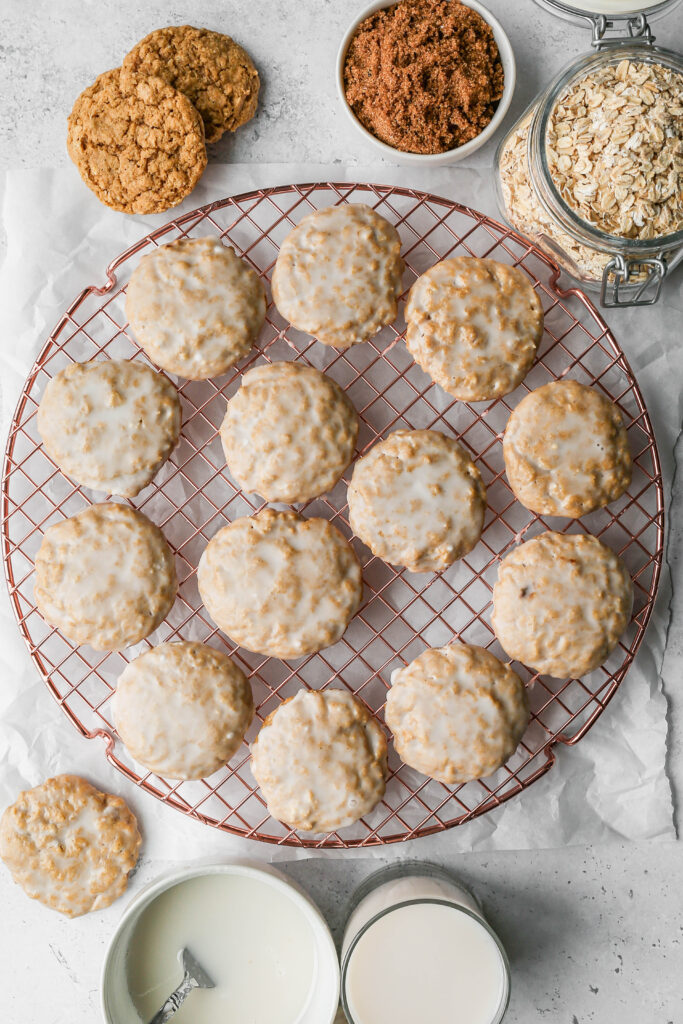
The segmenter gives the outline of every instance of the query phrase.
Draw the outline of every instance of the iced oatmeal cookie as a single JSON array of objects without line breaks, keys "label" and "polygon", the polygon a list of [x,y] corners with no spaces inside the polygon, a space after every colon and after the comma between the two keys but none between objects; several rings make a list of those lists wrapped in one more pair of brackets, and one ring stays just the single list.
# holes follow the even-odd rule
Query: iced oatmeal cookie
[{"label": "iced oatmeal cookie", "polygon": [[555,516],[579,517],[608,504],[622,495],[631,482],[632,464],[626,429],[618,407],[599,391],[573,380],[562,380],[545,385],[529,393],[512,412],[504,434],[503,449],[506,471],[512,489],[524,506],[540,514]]},{"label": "iced oatmeal cookie", "polygon": [[502,559],[493,593],[492,625],[497,637],[508,656],[544,674],[559,678],[582,676],[601,665],[616,647],[630,620],[633,601],[633,584],[626,566],[614,552],[591,535],[546,532],[518,546]]},{"label": "iced oatmeal cookie", "polygon": [[106,908],[125,891],[130,873],[137,863],[141,839],[135,817],[121,798],[100,791],[78,776],[65,774],[48,779],[40,785],[21,793],[13,805],[7,808],[0,819],[0,857],[11,871],[14,881],[22,887],[28,896],[69,917],[73,917]]},{"label": "iced oatmeal cookie", "polygon": [[266,509],[251,517],[238,519],[221,529],[210,541],[200,559],[197,576],[200,595],[211,617],[230,638],[248,650],[276,658],[293,659],[321,650],[340,639],[359,607],[362,594],[361,568],[352,547],[335,527],[322,518],[305,519],[294,512]]},{"label": "iced oatmeal cookie", "polygon": [[89,507],[75,515],[52,525],[46,530],[36,558],[34,596],[40,614],[75,644],[90,644],[95,650],[118,650],[136,643],[150,634],[160,625],[174,602],[177,584],[173,555],[161,530],[139,511],[123,504],[105,503]]},{"label": "iced oatmeal cookie", "polygon": [[316,369],[294,362],[280,362],[253,368],[244,375],[240,389],[229,402],[221,428],[221,438],[229,469],[244,490],[259,494],[268,501],[290,503],[306,501],[332,488],[351,461],[359,429],[358,418],[354,407],[336,382]]},{"label": "iced oatmeal cookie", "polygon": [[493,400],[514,390],[522,381],[533,363],[543,333],[544,315],[540,300],[523,270],[493,260],[464,257],[454,257],[437,263],[420,276],[411,287],[405,311],[407,326],[406,345],[420,367],[452,396],[463,401],[473,402]]},{"label": "iced oatmeal cookie", "polygon": [[278,707],[265,721],[251,749],[252,770],[272,815],[292,828],[319,833],[329,832],[352,824],[374,808],[384,794],[387,774],[387,744],[382,730],[363,705],[348,691],[329,689],[321,692],[301,691]]},{"label": "iced oatmeal cookie", "polygon": [[215,237],[183,238],[158,247],[143,257],[131,276],[126,295],[126,313],[137,341],[152,360],[168,372],[192,380],[206,379],[223,374],[249,352],[264,322],[266,310],[264,287],[257,273],[228,246]]},{"label": "iced oatmeal cookie", "polygon": [[178,394],[170,381],[145,364],[122,360],[103,360],[72,364],[61,371],[48,383],[38,408],[37,423],[45,450],[65,474],[84,486],[110,494],[132,497],[148,485],[177,443],[181,426],[181,408]]},{"label": "iced oatmeal cookie", "polygon": [[401,242],[396,228],[369,206],[362,204],[343,204],[317,210],[305,216],[283,241],[272,276],[272,293],[278,311],[298,329],[309,333],[322,343],[341,349],[371,339],[382,327],[395,320],[404,264],[400,255]]}]

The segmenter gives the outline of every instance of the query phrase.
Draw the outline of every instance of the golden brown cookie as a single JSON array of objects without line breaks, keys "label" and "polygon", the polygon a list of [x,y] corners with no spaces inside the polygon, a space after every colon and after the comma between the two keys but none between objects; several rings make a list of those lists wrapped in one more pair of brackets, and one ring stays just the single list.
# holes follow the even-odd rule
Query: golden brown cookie
[{"label": "golden brown cookie", "polygon": [[7,808],[0,819],[0,857],[11,871],[14,881],[22,887],[28,896],[70,917],[107,907],[125,891],[129,874],[137,862],[141,839],[135,818],[123,799],[100,791],[78,776],[65,774],[48,779],[42,784],[21,793],[13,805]]},{"label": "golden brown cookie", "polygon": [[125,93],[121,85],[119,68],[103,73],[77,99],[68,120],[67,150],[87,186],[108,206],[121,212],[146,214],[164,211],[179,204],[193,189],[204,171],[207,161],[202,118],[186,96],[158,77],[137,78],[129,77]]},{"label": "golden brown cookie", "polygon": [[203,120],[207,142],[217,141],[226,130],[234,130],[252,118],[257,106],[259,87],[259,76],[248,54],[228,36],[210,30],[184,25],[164,28],[153,31],[137,44],[124,59],[121,70],[124,88],[138,76],[157,76],[184,94],[198,110]]}]

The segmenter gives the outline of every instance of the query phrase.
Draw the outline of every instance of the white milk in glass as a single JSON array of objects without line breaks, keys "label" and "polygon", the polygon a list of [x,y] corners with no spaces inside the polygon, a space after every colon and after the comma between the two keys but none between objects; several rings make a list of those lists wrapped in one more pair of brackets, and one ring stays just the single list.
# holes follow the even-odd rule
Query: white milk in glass
[{"label": "white milk in glass", "polygon": [[350,1024],[496,1024],[502,1019],[509,992],[509,972],[500,945],[486,925],[474,897],[447,877],[410,875],[392,879],[376,887],[360,901],[347,924],[343,947],[343,991]]},{"label": "white milk in glass", "polygon": [[174,1024],[298,1024],[310,1001],[318,962],[314,932],[302,909],[283,892],[255,878],[228,874],[210,874],[183,881],[160,893],[142,913],[133,933],[127,956],[126,969],[129,992],[142,1021],[148,1022],[183,978],[177,955],[180,948],[187,947],[216,984],[213,990],[193,990],[173,1018]]}]

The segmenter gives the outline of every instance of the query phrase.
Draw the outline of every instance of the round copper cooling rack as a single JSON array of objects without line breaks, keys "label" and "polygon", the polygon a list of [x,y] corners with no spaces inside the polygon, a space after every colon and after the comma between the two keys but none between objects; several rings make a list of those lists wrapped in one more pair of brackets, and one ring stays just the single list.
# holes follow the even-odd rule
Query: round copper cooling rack
[{"label": "round copper cooling rack", "polygon": [[[436,833],[488,812],[525,789],[552,768],[555,743],[574,744],[587,732],[615,693],[639,647],[653,606],[662,562],[664,516],[662,483],[655,439],[642,396],[624,354],[589,299],[578,290],[560,291],[558,266],[522,236],[481,214],[452,201],[408,189],[363,184],[321,183],[258,190],[216,202],[172,220],[118,256],[108,267],[103,285],[86,288],[70,305],[51,333],[27,379],[8,435],[2,487],[3,558],[14,612],[34,663],[59,705],[84,736],[103,740],[108,761],[144,790],[186,814],[229,833],[284,845],[335,848],[373,846]],[[127,280],[142,254],[178,237],[216,235],[232,246],[268,281],[283,237],[311,209],[351,201],[367,202],[399,228],[406,263],[405,290],[431,264],[454,253],[490,257],[524,268],[543,302],[546,328],[537,362],[518,391],[490,404],[471,405],[451,399],[416,366],[403,344],[403,321],[386,328],[370,342],[338,352],[293,329],[269,303],[267,321],[256,346],[231,374],[206,382],[177,381],[185,415],[181,443],[153,483],[132,502],[162,527],[176,555],[180,592],[171,614],[151,639],[123,652],[100,654],[87,647],[75,647],[42,620],[33,601],[33,563],[46,527],[105,497],[77,486],[59,471],[40,445],[35,412],[48,380],[68,363],[95,358],[146,358],[127,329],[123,300]],[[204,781],[177,783],[150,774],[132,761],[113,730],[108,702],[126,662],[154,643],[178,638],[204,640],[230,653],[250,677],[258,710],[249,743],[266,715],[301,687],[347,686],[382,720],[390,672],[426,649],[459,639],[489,647],[504,658],[490,627],[490,596],[499,560],[514,545],[547,528],[594,533],[623,557],[633,577],[636,597],[632,622],[609,662],[583,679],[551,680],[514,665],[528,684],[533,718],[511,761],[490,778],[451,788],[430,780],[402,764],[390,747],[390,776],[385,799],[358,824],[323,837],[296,833],[269,816],[251,773],[246,743],[226,768]],[[255,363],[297,359],[326,371],[346,390],[360,414],[359,453],[393,428],[435,428],[458,439],[476,459],[487,487],[488,507],[483,537],[472,553],[442,574],[410,574],[373,557],[349,529],[344,481],[323,497],[300,507],[304,514],[328,517],[350,539],[363,564],[364,604],[340,642],[316,655],[286,663],[237,649],[212,623],[198,598],[195,569],[206,543],[225,523],[264,506],[256,496],[240,492],[227,471],[218,434],[227,399],[237,390],[242,373]],[[597,387],[619,406],[628,429],[635,474],[627,495],[580,521],[548,520],[530,513],[515,500],[504,477],[501,439],[510,411],[530,389],[567,376]]]}]

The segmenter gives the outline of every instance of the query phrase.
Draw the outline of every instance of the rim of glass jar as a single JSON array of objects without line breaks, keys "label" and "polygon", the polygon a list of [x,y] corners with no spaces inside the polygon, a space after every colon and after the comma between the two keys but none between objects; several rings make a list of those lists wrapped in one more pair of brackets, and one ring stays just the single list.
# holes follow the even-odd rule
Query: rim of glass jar
[{"label": "rim of glass jar", "polygon": [[587,18],[591,20],[603,16],[607,17],[611,21],[626,21],[643,13],[648,17],[661,14],[674,9],[682,0],[662,0],[658,3],[648,7],[643,7],[637,0],[633,0],[633,8],[626,12],[604,12],[594,11],[590,9],[591,0],[585,0],[586,8],[578,8],[559,0],[540,0],[540,5],[549,8],[553,8],[558,14],[580,18]]},{"label": "rim of glass jar", "polygon": [[545,144],[548,123],[560,96],[569,85],[579,81],[598,68],[617,63],[624,59],[633,58],[645,63],[658,63],[683,75],[683,53],[628,40],[628,42],[616,41],[574,60],[563,69],[545,91],[531,121],[528,144],[529,170],[531,181],[541,203],[548,214],[561,224],[565,231],[581,243],[604,253],[646,257],[675,250],[683,246],[683,228],[673,233],[652,239],[631,239],[610,234],[590,224],[578,215],[563,199],[553,181],[548,163]]},{"label": "rim of glass jar", "polygon": [[[511,995],[511,971],[508,956],[500,939],[484,917],[467,908],[443,898],[430,897],[403,900],[377,913],[362,926],[352,940],[342,958],[340,985],[341,1002],[348,1024],[358,1024],[350,1009],[346,995],[346,982],[351,957],[360,940],[372,926],[389,914],[408,906],[424,904],[445,906],[465,914],[481,925],[493,940],[501,958],[503,970],[503,992],[495,1015],[490,1024],[501,1024],[509,1006]],[[384,881],[391,881],[391,877],[403,877],[407,874],[419,874],[421,868],[423,874],[439,877],[449,881],[472,896],[476,905],[480,905],[476,896],[445,869],[440,866],[409,860],[375,872],[362,883],[352,899],[352,908],[347,918],[347,925],[351,914],[365,897]]]}]

